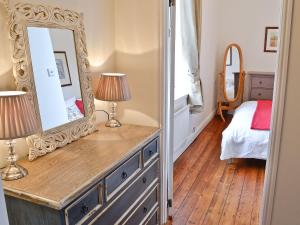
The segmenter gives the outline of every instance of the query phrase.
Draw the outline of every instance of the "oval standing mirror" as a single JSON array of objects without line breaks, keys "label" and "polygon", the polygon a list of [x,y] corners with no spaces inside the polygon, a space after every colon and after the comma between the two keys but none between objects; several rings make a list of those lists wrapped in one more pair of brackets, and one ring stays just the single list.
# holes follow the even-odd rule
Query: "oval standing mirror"
[{"label": "oval standing mirror", "polygon": [[229,102],[235,101],[237,99],[240,87],[240,78],[242,70],[243,72],[242,57],[242,52],[240,47],[236,44],[232,44],[227,47],[225,54],[224,65],[224,77],[225,81],[224,88],[224,95],[225,99]]},{"label": "oval standing mirror", "polygon": [[225,120],[223,115],[223,111],[226,110],[226,111],[233,110],[238,106],[239,106],[243,99],[244,87],[244,81],[245,73],[243,67],[243,58],[242,51],[240,46],[236,44],[230,44],[226,49],[224,59],[223,71],[220,74],[220,87],[218,101],[218,113],[221,117],[224,122]]}]

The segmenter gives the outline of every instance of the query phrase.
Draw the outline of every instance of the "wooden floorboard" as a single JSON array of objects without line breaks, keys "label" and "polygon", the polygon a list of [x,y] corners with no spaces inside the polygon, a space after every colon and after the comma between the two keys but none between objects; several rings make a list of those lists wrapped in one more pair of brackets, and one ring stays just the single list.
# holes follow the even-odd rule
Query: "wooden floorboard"
[{"label": "wooden floorboard", "polygon": [[258,225],[264,179],[265,165],[265,161],[250,159],[235,159],[232,165],[220,160],[221,133],[228,126],[229,122],[224,123],[217,118],[214,118],[185,152],[174,164],[174,191],[173,218],[168,223],[168,225],[202,224],[221,225]]}]

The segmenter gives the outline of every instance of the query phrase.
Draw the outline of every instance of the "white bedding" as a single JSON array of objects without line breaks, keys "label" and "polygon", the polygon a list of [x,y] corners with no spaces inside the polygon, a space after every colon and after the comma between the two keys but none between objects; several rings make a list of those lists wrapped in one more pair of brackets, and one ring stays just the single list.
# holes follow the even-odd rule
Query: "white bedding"
[{"label": "white bedding", "polygon": [[223,131],[222,138],[221,151],[221,155],[220,159],[225,160],[235,158],[246,158],[267,159],[269,138],[270,131],[252,130],[251,128],[251,124],[254,113],[256,109],[257,103],[256,101],[249,101],[244,103],[239,107],[235,111],[232,121],[228,127]]}]

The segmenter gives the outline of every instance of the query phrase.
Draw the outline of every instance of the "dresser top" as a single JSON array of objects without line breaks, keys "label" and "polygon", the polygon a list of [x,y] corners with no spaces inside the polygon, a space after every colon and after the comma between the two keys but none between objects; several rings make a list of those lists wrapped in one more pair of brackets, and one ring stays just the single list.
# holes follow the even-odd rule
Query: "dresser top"
[{"label": "dresser top", "polygon": [[274,76],[275,74],[275,72],[270,72],[256,71],[248,71],[247,74],[251,76],[252,75],[261,75],[270,76]]},{"label": "dresser top", "polygon": [[24,159],[17,162],[28,170],[29,175],[22,179],[15,181],[3,181],[3,186],[5,194],[46,206],[56,209],[62,209],[92,186],[136,152],[144,145],[160,133],[160,128],[131,125],[124,125],[119,128],[107,128],[103,125],[100,125],[97,132],[83,138],[36,160],[32,162]]}]

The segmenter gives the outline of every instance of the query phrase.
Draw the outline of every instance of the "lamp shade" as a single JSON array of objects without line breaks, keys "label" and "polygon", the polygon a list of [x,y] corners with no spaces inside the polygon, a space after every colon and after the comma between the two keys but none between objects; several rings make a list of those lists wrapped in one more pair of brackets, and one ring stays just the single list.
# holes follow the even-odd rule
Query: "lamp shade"
[{"label": "lamp shade", "polygon": [[0,92],[0,140],[10,140],[29,136],[37,132],[38,128],[39,128],[37,120],[34,115],[35,115],[32,105],[29,100],[28,96],[25,92],[13,91],[8,91],[4,92]]},{"label": "lamp shade", "polygon": [[102,73],[100,77],[95,96],[96,99],[104,101],[111,101],[115,102],[122,101],[127,101],[131,99],[131,95],[128,83],[127,76],[128,75],[117,73]]}]

